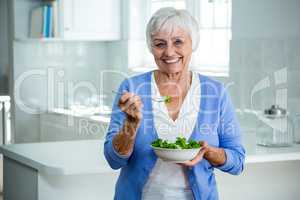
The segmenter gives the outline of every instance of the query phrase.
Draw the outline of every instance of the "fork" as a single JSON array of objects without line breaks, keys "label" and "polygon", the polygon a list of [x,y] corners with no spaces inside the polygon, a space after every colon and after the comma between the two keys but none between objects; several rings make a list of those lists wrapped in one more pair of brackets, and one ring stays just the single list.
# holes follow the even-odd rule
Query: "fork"
[{"label": "fork", "polygon": [[[160,102],[165,102],[169,100],[171,98],[168,96],[157,96],[155,97],[151,96],[151,98],[153,101]],[[116,94],[123,95],[123,93],[113,90],[111,91]]]}]

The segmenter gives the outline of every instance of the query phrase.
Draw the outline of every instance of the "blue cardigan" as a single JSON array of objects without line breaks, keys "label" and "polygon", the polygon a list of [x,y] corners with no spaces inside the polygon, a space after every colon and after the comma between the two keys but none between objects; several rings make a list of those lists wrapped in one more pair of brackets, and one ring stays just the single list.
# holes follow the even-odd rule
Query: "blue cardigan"
[{"label": "blue cardigan", "polygon": [[[226,162],[221,166],[213,167],[205,158],[195,166],[187,170],[187,175],[195,200],[218,200],[218,195],[214,171],[214,167],[231,174],[240,174],[244,167],[245,150],[241,144],[241,135],[240,128],[234,113],[234,110],[227,92],[222,84],[205,76],[199,74],[201,89],[200,109],[198,114],[197,121],[190,138],[198,141],[201,140],[207,141],[209,145],[224,148],[226,155]],[[118,106],[120,95],[117,95],[113,104],[113,111],[104,146],[104,154],[111,168],[116,169],[121,169],[115,190],[115,200],[140,200],[144,186],[148,179],[150,173],[156,162],[157,158],[150,146],[151,142],[158,138],[157,133],[154,126],[152,109],[151,92],[151,71],[143,74],[124,80],[119,88],[119,92],[126,91],[132,92],[140,96],[144,106],[142,111],[143,115],[142,121],[138,129],[133,152],[130,156],[125,157],[118,154],[113,148],[112,141],[114,137],[122,127],[126,114],[121,111]]]}]

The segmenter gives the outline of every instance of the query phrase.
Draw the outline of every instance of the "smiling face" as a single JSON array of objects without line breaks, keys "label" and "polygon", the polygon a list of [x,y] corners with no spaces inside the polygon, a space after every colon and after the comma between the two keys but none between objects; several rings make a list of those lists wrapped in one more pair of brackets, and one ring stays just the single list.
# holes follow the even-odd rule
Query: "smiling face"
[{"label": "smiling face", "polygon": [[173,74],[182,72],[187,69],[191,58],[192,50],[192,42],[190,37],[188,33],[179,28],[175,28],[171,31],[160,31],[152,36],[152,53],[154,57],[156,63],[161,71],[169,74]]}]

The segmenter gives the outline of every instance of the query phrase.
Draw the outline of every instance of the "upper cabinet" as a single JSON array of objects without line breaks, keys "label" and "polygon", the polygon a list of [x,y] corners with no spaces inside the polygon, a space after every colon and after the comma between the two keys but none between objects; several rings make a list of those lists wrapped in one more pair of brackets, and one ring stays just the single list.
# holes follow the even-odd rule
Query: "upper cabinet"
[{"label": "upper cabinet", "polygon": [[[120,23],[121,9],[120,0],[51,0],[47,1],[43,0],[14,0],[13,6],[14,36],[17,39],[26,39],[39,38],[49,40],[85,40],[106,41],[119,40],[121,36]],[[45,31],[48,27],[48,35],[45,36]],[[34,30],[35,34],[31,34]],[[41,33],[41,36],[36,32]]]},{"label": "upper cabinet", "polygon": [[120,0],[64,0],[60,3],[62,3],[63,25],[62,37],[72,39],[79,39],[112,40],[116,40],[120,39]]}]

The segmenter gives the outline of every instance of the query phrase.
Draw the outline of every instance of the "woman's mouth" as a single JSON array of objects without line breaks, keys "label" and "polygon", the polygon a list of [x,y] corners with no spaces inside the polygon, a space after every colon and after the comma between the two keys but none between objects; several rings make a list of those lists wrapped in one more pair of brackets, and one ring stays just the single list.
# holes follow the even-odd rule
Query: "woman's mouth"
[{"label": "woman's mouth", "polygon": [[163,59],[164,62],[168,64],[173,64],[179,62],[180,58],[173,58],[171,59]]}]

